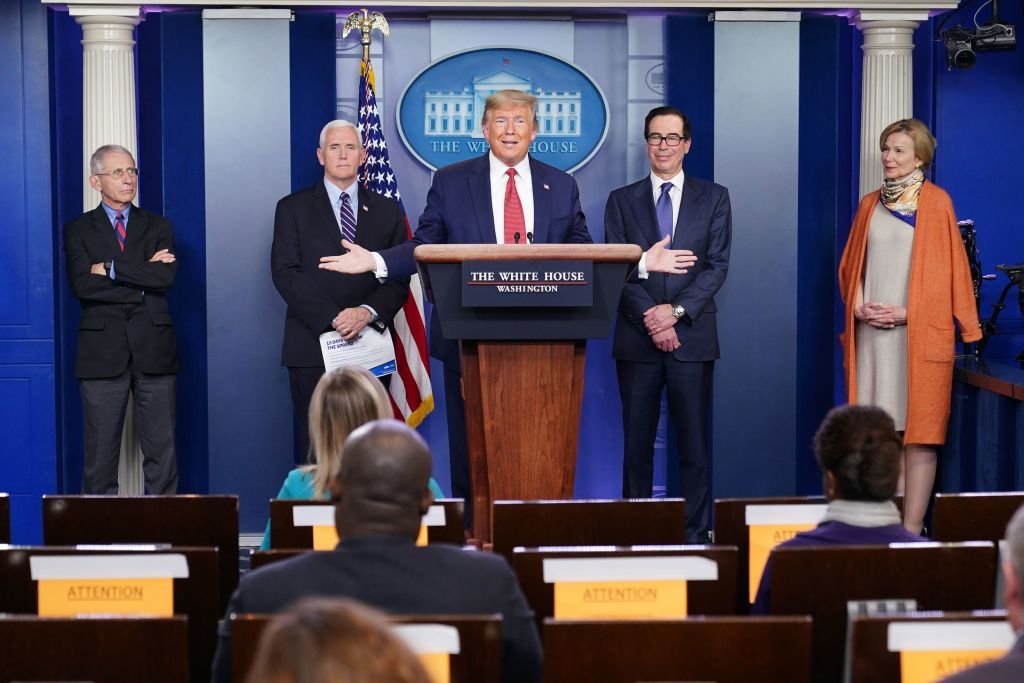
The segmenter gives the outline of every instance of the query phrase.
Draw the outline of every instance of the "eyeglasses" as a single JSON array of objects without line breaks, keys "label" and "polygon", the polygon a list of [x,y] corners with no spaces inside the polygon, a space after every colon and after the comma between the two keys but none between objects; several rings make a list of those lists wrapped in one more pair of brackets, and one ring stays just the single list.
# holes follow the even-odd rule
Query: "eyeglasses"
[{"label": "eyeglasses", "polygon": [[651,133],[646,138],[648,144],[652,146],[660,146],[663,141],[669,146],[673,147],[678,146],[681,142],[688,138],[675,134],[670,134],[665,136],[655,133]]},{"label": "eyeglasses", "polygon": [[98,173],[93,175],[100,176],[107,175],[119,180],[126,175],[131,178],[137,177],[139,173],[139,169],[134,167],[130,167],[122,169],[116,169],[108,173]]}]

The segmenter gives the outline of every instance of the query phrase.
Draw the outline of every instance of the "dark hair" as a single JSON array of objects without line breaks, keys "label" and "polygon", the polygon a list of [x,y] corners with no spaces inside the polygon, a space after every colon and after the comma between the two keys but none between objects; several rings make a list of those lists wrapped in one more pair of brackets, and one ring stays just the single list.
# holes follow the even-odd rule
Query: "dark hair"
[{"label": "dark hair", "polygon": [[316,597],[304,599],[273,619],[261,636],[254,661],[246,681],[252,683],[372,683],[382,681],[393,683],[429,683],[429,678],[419,659],[391,629],[382,614],[348,599]]},{"label": "dark hair", "polygon": [[880,407],[860,405],[844,405],[832,409],[825,418],[814,437],[813,444],[816,458],[820,466],[834,476],[837,497],[845,500],[879,501],[889,500],[895,495],[899,475],[902,444],[891,417]]},{"label": "dark hair", "polygon": [[661,106],[653,108],[649,111],[645,118],[644,131],[644,139],[648,137],[650,123],[652,119],[658,116],[664,116],[669,115],[678,117],[682,120],[683,126],[682,137],[690,140],[692,132],[691,124],[687,116],[680,110],[671,106]]}]

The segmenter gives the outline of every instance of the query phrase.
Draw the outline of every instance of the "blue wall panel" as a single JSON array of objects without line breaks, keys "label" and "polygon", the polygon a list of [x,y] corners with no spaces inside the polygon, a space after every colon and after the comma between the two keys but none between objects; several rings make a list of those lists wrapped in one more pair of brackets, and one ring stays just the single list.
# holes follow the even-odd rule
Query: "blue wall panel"
[{"label": "blue wall panel", "polygon": [[140,195],[144,206],[171,219],[175,233],[178,267],[175,284],[168,296],[178,340],[182,366],[178,375],[176,437],[180,493],[203,493],[209,491],[209,474],[206,318],[206,234],[202,62],[202,19],[199,11],[150,14],[138,28],[139,164],[142,169]]},{"label": "blue wall panel", "polygon": [[289,40],[291,160],[292,189],[297,190],[309,186],[323,178],[323,171],[315,156],[320,131],[327,122],[336,118],[336,61],[334,57],[336,48],[336,17],[334,13],[315,12],[311,13],[298,12],[291,23]]},{"label": "blue wall panel", "polygon": [[[935,181],[950,193],[959,219],[971,218],[976,221],[979,246],[985,271],[994,274],[994,265],[1024,263],[1024,236],[1015,202],[1015,189],[1024,185],[1024,167],[1018,161],[1024,146],[1024,49],[1019,47],[1016,51],[979,53],[976,66],[972,69],[947,71],[943,59],[935,57],[936,107],[934,132],[938,142],[934,175]],[[1000,317],[998,328],[1001,335],[992,340],[985,352],[985,358],[1010,360],[1024,349],[1024,317],[1016,303],[1014,290],[1008,298],[1009,304]],[[998,273],[997,280],[983,284],[981,315],[987,319],[1007,280],[1004,275]],[[1021,3],[1001,3],[1000,12],[1004,21],[1021,27],[1024,22]],[[971,13],[964,13],[946,24],[969,23]],[[988,19],[989,10],[985,9],[979,17],[980,22]],[[941,43],[932,48],[941,51]]]},{"label": "blue wall panel", "polygon": [[81,489],[83,442],[81,406],[77,382],[74,376],[75,355],[77,347],[77,332],[80,309],[78,301],[72,294],[67,280],[62,247],[63,225],[82,213],[82,147],[83,143],[82,84],[83,64],[80,27],[66,12],[50,11],[49,15],[51,62],[50,86],[52,93],[53,125],[52,129],[55,196],[53,201],[56,216],[53,225],[54,260],[54,297],[57,303],[57,395],[59,414],[59,488],[61,492],[76,493]]},{"label": "blue wall panel", "polygon": [[0,436],[0,489],[12,495],[12,534],[14,542],[36,542],[41,538],[39,495],[57,489],[54,364],[53,245],[50,173],[49,95],[46,10],[33,0],[0,4],[0,146],[6,154],[0,175],[0,211],[5,219],[0,235]]},{"label": "blue wall panel", "polygon": [[834,384],[833,366],[837,351],[837,340],[833,322],[837,319],[835,289],[838,254],[837,228],[850,222],[850,198],[846,189],[851,181],[849,139],[853,133],[850,126],[850,27],[845,17],[809,15],[802,17],[800,31],[800,131],[814,133],[799,136],[798,275],[796,345],[797,358],[795,462],[797,494],[816,494],[821,492],[821,478],[811,450],[811,440],[823,416],[833,404]]}]

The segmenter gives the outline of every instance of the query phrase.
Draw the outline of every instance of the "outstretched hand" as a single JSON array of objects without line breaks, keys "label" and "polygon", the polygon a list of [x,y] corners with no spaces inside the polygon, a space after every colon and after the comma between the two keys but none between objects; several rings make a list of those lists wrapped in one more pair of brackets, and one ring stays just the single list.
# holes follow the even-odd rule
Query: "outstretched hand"
[{"label": "outstretched hand", "polygon": [[672,274],[686,274],[688,268],[696,264],[697,258],[692,251],[683,249],[675,250],[668,248],[671,242],[671,236],[667,236],[653,245],[646,253],[646,268],[648,272],[662,272]]},{"label": "outstretched hand", "polygon": [[346,274],[357,274],[376,271],[376,264],[371,252],[360,246],[343,239],[342,246],[349,252],[342,255],[321,257],[319,268]]}]

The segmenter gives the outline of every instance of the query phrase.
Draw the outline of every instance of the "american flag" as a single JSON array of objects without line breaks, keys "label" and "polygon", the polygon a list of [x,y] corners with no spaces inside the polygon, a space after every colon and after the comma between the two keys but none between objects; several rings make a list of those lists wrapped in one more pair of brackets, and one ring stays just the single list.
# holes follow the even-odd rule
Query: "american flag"
[{"label": "american flag", "polygon": [[[394,320],[395,333],[392,337],[395,348],[397,371],[392,377],[389,387],[391,402],[396,416],[415,428],[433,410],[434,404],[430,379],[423,306],[423,297],[418,275],[413,275],[410,284],[410,295]],[[376,102],[373,70],[369,59],[363,59],[360,68],[360,78],[358,123],[367,155],[359,174],[359,181],[364,188],[394,199],[398,202],[405,220],[407,236],[411,237],[411,232],[389,157]]]}]

